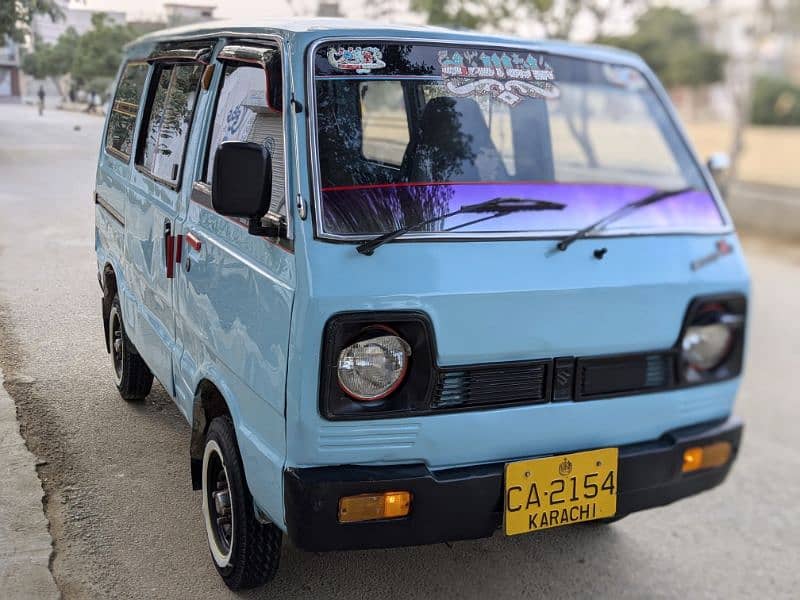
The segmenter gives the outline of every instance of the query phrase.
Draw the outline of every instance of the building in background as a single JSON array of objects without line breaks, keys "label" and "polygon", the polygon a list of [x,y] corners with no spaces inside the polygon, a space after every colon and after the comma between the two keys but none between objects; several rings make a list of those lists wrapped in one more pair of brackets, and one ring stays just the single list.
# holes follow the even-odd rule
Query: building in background
[{"label": "building in background", "polygon": [[317,16],[322,17],[342,17],[343,15],[338,1],[321,0],[318,4],[317,12]]},{"label": "building in background", "polygon": [[19,102],[22,94],[21,87],[20,56],[19,48],[17,44],[9,40],[0,40],[0,83],[0,103],[11,102]]},{"label": "building in background", "polygon": [[[93,15],[100,13],[105,14],[108,22],[119,25],[126,25],[126,13],[121,11],[103,10],[87,7],[77,0],[55,0],[63,14],[63,18],[53,21],[48,15],[36,15],[31,24],[31,35],[26,46],[31,50],[38,44],[55,44],[60,36],[70,28],[74,29],[80,36],[93,28],[92,19]],[[61,93],[56,85],[50,78],[40,81],[20,72],[19,79],[20,84],[19,94],[29,102],[35,102],[35,95],[40,85],[43,87],[47,98],[55,99],[61,97]]]},{"label": "building in background", "polygon": [[78,34],[82,34],[92,29],[92,16],[96,13],[100,12],[104,13],[110,23],[124,25],[126,21],[126,12],[91,9],[68,0],[56,0],[63,13],[63,18],[55,21],[51,20],[49,16],[43,15],[38,15],[34,17],[31,27],[31,31],[33,35],[32,44],[40,43],[55,44],[59,37],[71,26]]},{"label": "building in background", "polygon": [[175,26],[186,25],[199,22],[213,20],[216,6],[212,5],[191,4],[169,3],[164,3],[164,9],[166,17],[166,21],[169,26]]}]

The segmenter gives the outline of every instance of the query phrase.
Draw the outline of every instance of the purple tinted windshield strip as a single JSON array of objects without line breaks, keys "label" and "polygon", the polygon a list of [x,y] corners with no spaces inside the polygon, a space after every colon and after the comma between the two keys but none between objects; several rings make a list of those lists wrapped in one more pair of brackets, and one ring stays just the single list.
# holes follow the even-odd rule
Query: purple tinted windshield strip
[{"label": "purple tinted windshield strip", "polygon": [[[654,192],[654,187],[613,184],[482,182],[478,183],[367,186],[323,189],[323,216],[326,232],[340,234],[376,234],[457,210],[465,205],[479,203],[498,197],[515,197],[565,203],[566,209],[557,211],[515,212],[458,229],[461,233],[478,232],[566,231],[580,228],[607,215],[625,205]],[[715,228],[725,224],[711,194],[704,191],[690,191],[635,211],[611,225],[606,229],[668,230]],[[474,219],[474,215],[464,214],[450,217],[421,230],[427,232],[445,231]]]}]

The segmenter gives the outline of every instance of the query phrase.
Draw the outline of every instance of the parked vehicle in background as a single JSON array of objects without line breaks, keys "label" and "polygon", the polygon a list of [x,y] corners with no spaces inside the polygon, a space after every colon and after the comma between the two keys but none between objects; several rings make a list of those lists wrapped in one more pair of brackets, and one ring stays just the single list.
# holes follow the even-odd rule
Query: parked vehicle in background
[{"label": "parked vehicle in background", "polygon": [[99,158],[96,189],[96,244],[105,333],[120,394],[128,401],[143,400],[157,377],[191,425],[190,463],[194,487],[202,491],[203,516],[214,566],[233,590],[263,584],[276,574],[284,532],[303,550],[338,550],[423,544],[488,536],[501,527],[507,536],[594,520],[608,521],[712,488],[724,480],[739,448],[743,423],[731,414],[743,364],[748,278],[736,235],[710,175],[693,154],[659,83],[640,59],[629,53],[557,42],[532,42],[427,28],[383,28],[341,21],[316,20],[197,26],[150,34],[129,45],[121,68]]}]

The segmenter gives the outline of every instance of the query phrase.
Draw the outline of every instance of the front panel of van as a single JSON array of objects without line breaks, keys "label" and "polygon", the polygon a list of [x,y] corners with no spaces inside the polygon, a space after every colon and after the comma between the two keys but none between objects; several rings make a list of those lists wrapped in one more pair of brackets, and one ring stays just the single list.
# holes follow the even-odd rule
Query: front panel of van
[{"label": "front panel of van", "polygon": [[[656,210],[662,227],[653,228],[644,215],[599,236],[577,240],[563,252],[555,244],[570,232],[504,230],[493,235],[490,222],[447,234],[447,226],[461,221],[416,230],[365,255],[349,240],[370,239],[358,231],[385,232],[378,220],[355,222],[319,202],[349,202],[353,211],[372,211],[368,202],[396,184],[380,182],[394,169],[405,170],[409,155],[395,154],[396,168],[382,159],[354,158],[336,164],[346,165],[364,159],[380,165],[367,176],[379,178],[368,196],[355,197],[348,179],[347,166],[329,178],[339,178],[335,184],[317,180],[339,155],[352,151],[345,142],[320,147],[313,137],[310,142],[316,189],[312,239],[304,247],[310,298],[295,308],[295,360],[290,361],[287,434],[289,466],[419,464],[438,469],[653,440],[674,429],[728,417],[739,382],[738,370],[700,385],[684,385],[676,358],[689,309],[697,299],[726,298],[742,304],[750,286],[737,239],[711,191],[688,217],[678,202]],[[337,415],[330,408],[330,394],[341,394],[326,376],[338,357],[329,352],[331,320],[348,313],[374,314],[374,325],[381,325],[395,313],[419,314],[428,324],[435,381],[425,393],[437,398],[424,406],[382,413],[379,402]],[[360,87],[362,120],[369,110],[367,85],[398,79],[397,69],[410,68],[422,80],[436,78],[421,66],[430,54],[412,49],[404,65],[388,64],[385,78],[376,63],[367,64],[360,76],[342,67],[345,58],[330,50],[349,45],[324,42],[312,49],[315,77],[309,76],[311,102],[320,129],[323,111],[341,110],[345,101],[336,95],[337,106],[319,98],[320,90],[349,78]],[[464,383],[483,369],[507,370],[495,391],[536,365],[538,376],[543,379],[541,394],[517,395],[504,404],[502,393],[475,401]],[[679,168],[697,171],[697,186],[709,186],[667,109],[658,115],[681,151],[677,152]],[[651,83],[645,67],[638,64],[614,70],[597,66],[609,87],[622,72],[633,79],[631,94]],[[566,393],[555,393],[557,366],[571,364]],[[538,212],[519,221],[525,228],[536,219],[562,218]],[[642,369],[641,382],[624,381],[624,373]],[[395,55],[390,46],[375,42],[385,58]],[[569,64],[574,81],[581,82],[580,65]],[[567,202],[568,194],[560,192],[543,199]],[[588,221],[579,211],[571,227],[578,228]],[[443,46],[447,59],[463,47]],[[366,128],[354,149],[366,149]],[[654,84],[653,97],[663,104],[663,92]],[[537,194],[550,189],[537,180]],[[335,135],[334,129],[318,130],[319,135]],[[384,145],[385,156],[392,156],[393,148]],[[523,102],[552,102],[541,97]]]}]

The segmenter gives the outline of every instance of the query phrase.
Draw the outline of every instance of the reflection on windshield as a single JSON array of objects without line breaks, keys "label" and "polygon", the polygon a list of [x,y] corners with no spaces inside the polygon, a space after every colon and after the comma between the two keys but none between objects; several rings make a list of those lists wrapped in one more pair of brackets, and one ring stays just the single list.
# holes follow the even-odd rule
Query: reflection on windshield
[{"label": "reflection on windshield", "polygon": [[[496,231],[570,231],[656,189],[692,188],[696,190],[623,218],[615,227],[652,229],[702,229],[722,225],[722,218],[697,166],[649,84],[632,69],[564,57],[497,50],[492,55],[474,49],[444,50],[433,45],[378,45],[383,61],[369,64],[357,74],[328,57],[325,44],[319,48],[315,61],[322,227],[326,233],[376,235],[454,211],[462,205],[500,196],[534,197],[566,204],[566,210],[546,215],[515,214],[464,227],[461,232]],[[441,231],[458,224],[458,216],[430,224],[426,231]]]}]

